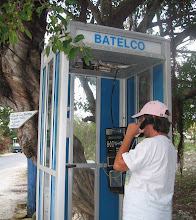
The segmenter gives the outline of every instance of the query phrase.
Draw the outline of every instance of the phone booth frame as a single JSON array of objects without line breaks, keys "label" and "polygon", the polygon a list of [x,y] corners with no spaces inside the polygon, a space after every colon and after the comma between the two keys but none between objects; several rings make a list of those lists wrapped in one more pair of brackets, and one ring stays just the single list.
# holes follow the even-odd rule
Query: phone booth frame
[{"label": "phone booth frame", "polygon": [[[131,116],[139,110],[139,98],[140,98],[138,82],[140,76],[146,71],[150,71],[150,99],[164,102],[168,107],[171,113],[171,81],[170,58],[170,41],[163,38],[119,29],[96,25],[86,24],[78,22],[70,22],[68,29],[72,36],[83,34],[85,38],[84,40],[85,45],[91,47],[94,60],[100,60],[106,63],[115,63],[124,66],[116,76],[113,72],[105,72],[97,70],[83,69],[74,67],[74,59],[69,61],[63,52],[52,53],[47,57],[45,51],[43,51],[41,61],[40,98],[39,115],[38,142],[37,177],[37,194],[36,201],[37,219],[72,220],[72,180],[74,167],[94,169],[94,179],[95,183],[94,190],[94,220],[110,219],[117,220],[122,218],[122,205],[123,195],[113,194],[110,193],[107,185],[107,177],[102,169],[106,166],[105,158],[106,153],[105,134],[105,129],[112,126],[110,115],[110,109],[113,108],[114,123],[116,127],[124,127],[132,121]],[[92,76],[97,78],[96,85],[97,90],[96,97],[96,136],[95,163],[89,164],[73,163],[73,102],[72,100],[75,75]],[[116,81],[112,106],[108,103],[111,96],[111,92],[114,82],[114,77]],[[52,84],[49,82],[52,76]]]}]

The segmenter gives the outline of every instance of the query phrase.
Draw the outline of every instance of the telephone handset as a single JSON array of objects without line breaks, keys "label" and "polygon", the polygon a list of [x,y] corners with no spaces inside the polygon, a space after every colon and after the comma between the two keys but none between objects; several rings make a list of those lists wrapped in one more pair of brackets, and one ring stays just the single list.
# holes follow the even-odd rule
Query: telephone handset
[{"label": "telephone handset", "polygon": [[140,128],[141,130],[145,128],[148,124],[153,124],[154,123],[154,119],[153,116],[149,115],[144,117],[146,118],[145,119],[140,126]]},{"label": "telephone handset", "polygon": [[[141,130],[145,128],[148,124],[153,124],[154,123],[154,119],[153,116],[149,115],[145,117],[145,119],[140,126],[140,128]],[[144,133],[142,133],[136,136],[137,137],[143,137],[144,135]]]}]

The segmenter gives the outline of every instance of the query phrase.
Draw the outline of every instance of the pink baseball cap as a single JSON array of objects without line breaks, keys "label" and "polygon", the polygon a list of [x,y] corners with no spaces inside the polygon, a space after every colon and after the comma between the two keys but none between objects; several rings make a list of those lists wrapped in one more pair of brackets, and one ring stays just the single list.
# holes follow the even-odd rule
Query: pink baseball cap
[{"label": "pink baseball cap", "polygon": [[146,114],[151,115],[157,116],[160,117],[168,118],[168,116],[169,116],[167,112],[169,112],[167,106],[161,102],[157,100],[155,101],[151,101],[145,104],[139,113],[136,114],[132,116],[132,118],[136,118]]}]

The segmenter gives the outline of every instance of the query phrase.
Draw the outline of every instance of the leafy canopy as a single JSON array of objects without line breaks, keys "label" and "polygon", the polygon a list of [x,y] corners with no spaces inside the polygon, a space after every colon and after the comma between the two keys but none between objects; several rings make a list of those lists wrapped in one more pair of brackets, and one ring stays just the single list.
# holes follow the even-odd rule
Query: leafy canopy
[{"label": "leafy canopy", "polygon": [[190,98],[186,98],[186,91],[192,89],[196,88],[196,73],[195,75],[196,69],[196,55],[193,54],[192,56],[188,57],[184,57],[184,61],[181,66],[178,66],[177,71],[177,78],[176,91],[177,95],[180,96],[184,104],[183,107],[184,114],[183,115],[184,127],[184,131],[185,131],[191,127],[193,125],[196,118],[196,97],[194,96]]},{"label": "leafy canopy", "polygon": [[9,119],[10,114],[12,111],[11,109],[4,106],[0,105],[0,134],[5,137],[9,138],[11,140],[14,138],[12,137],[16,137],[16,132],[9,129],[8,125],[9,123],[10,117]]},{"label": "leafy canopy", "polygon": [[74,1],[65,1],[67,0],[58,1],[40,2],[40,6],[36,7],[34,1],[28,0],[19,1],[11,0],[7,0],[6,3],[0,4],[0,45],[5,45],[9,43],[14,46],[18,41],[20,32],[25,32],[29,39],[33,39],[32,33],[26,28],[24,24],[32,19],[33,15],[40,16],[41,13],[46,12],[47,14],[47,26],[46,33],[49,37],[49,44],[46,48],[46,53],[48,57],[51,48],[55,54],[57,50],[65,52],[69,59],[75,56],[80,49],[86,65],[89,65],[89,62],[93,59],[91,55],[91,49],[85,46],[83,42],[84,36],[80,34],[75,37],[71,36],[69,32],[67,32],[67,24],[69,20],[69,17],[64,18],[65,16],[63,5],[69,2],[69,3]]}]

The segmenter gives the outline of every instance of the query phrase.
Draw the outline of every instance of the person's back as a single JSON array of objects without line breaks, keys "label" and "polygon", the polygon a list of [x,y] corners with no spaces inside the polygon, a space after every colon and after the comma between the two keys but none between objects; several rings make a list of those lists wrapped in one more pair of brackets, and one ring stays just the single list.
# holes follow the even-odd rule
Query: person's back
[{"label": "person's back", "polygon": [[[137,124],[131,123],[128,126],[127,131],[121,146],[116,156],[113,167],[116,171],[127,171],[125,183],[125,192],[123,206],[123,220],[171,220],[172,212],[172,199],[174,191],[175,173],[177,158],[176,151],[171,141],[167,136],[171,124],[168,119],[169,111],[166,105],[158,101],[152,101],[143,106],[140,112],[133,116],[133,118],[142,118],[141,122]],[[140,143],[136,145],[135,149],[129,150],[130,145],[134,137],[143,132],[147,138]]]},{"label": "person's back", "polygon": [[[158,220],[165,219],[171,219],[171,215],[172,211],[171,207],[171,203],[174,190],[175,169],[176,165],[176,152],[174,147],[170,140],[166,136],[162,135],[159,135],[151,138],[147,138],[137,145],[135,150],[132,150],[128,153],[123,153],[123,158],[125,162],[130,169],[130,174],[127,175],[127,177],[131,177],[126,179],[125,189],[124,206],[124,218],[132,220],[133,219]],[[128,205],[130,204],[135,204],[132,206]]]}]

